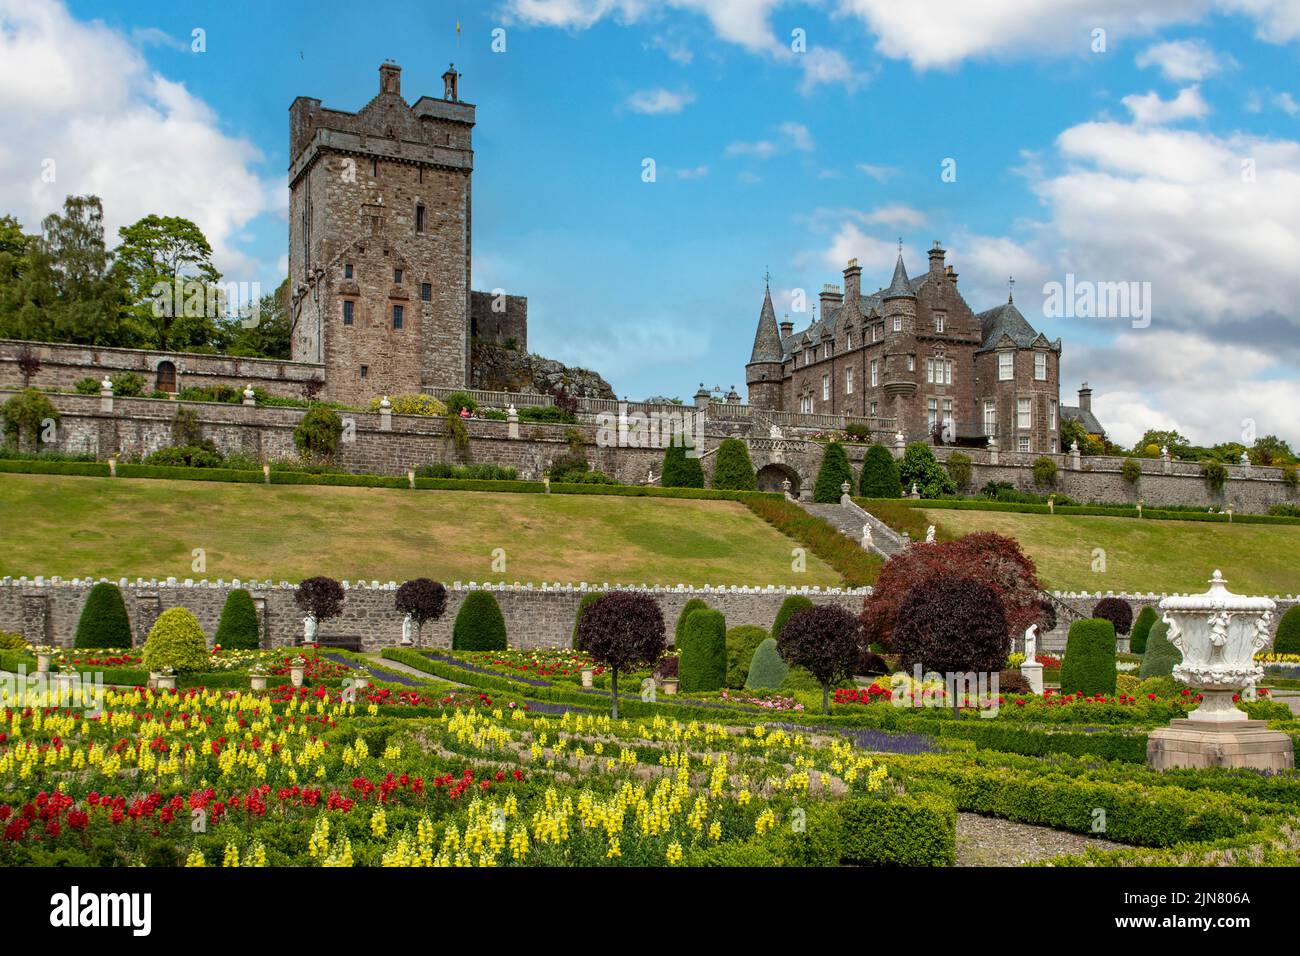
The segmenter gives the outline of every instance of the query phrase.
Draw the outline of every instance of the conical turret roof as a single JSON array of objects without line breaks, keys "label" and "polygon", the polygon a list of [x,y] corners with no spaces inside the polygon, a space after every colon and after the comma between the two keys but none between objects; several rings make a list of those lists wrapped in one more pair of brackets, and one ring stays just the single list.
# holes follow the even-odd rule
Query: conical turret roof
[{"label": "conical turret roof", "polygon": [[882,299],[887,300],[893,298],[910,297],[914,298],[915,294],[905,268],[901,252],[897,259],[890,286],[882,293]]},{"label": "conical turret roof", "polygon": [[765,291],[765,296],[760,313],[750,364],[765,362],[781,363],[783,356],[783,349],[770,292],[770,285]]}]

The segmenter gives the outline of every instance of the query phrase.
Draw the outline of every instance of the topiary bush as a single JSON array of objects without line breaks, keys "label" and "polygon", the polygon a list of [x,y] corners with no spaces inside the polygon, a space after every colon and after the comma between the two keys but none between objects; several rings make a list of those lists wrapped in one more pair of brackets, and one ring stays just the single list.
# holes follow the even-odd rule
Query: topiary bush
[{"label": "topiary bush", "polygon": [[311,461],[332,462],[337,454],[338,444],[343,431],[343,424],[337,412],[323,406],[312,406],[294,429],[293,438],[295,445],[303,457]]},{"label": "topiary bush", "polygon": [[726,633],[727,667],[726,686],[733,689],[744,688],[751,662],[757,648],[769,635],[766,629],[751,625],[741,625],[729,629]]},{"label": "topiary bush", "polygon": [[704,473],[698,457],[689,457],[683,444],[676,437],[665,451],[663,470],[660,481],[661,487],[705,488]]},{"label": "topiary bush", "polygon": [[754,652],[744,686],[751,690],[779,689],[789,673],[789,666],[781,659],[775,638],[767,637],[758,646]]},{"label": "topiary bush", "polygon": [[938,463],[929,444],[923,441],[916,441],[907,445],[899,467],[900,484],[904,494],[909,494],[914,483],[921,497],[933,499],[953,494],[957,491],[955,482],[945,469]]},{"label": "topiary bush", "polygon": [[865,456],[861,473],[859,491],[863,497],[894,499],[900,497],[901,489],[898,467],[889,449],[881,443],[875,443],[868,450]]},{"label": "topiary bush", "polygon": [[1279,654],[1300,654],[1300,605],[1292,607],[1285,612],[1279,622],[1272,652]]},{"label": "topiary bush", "polygon": [[80,616],[74,639],[74,646],[78,648],[129,648],[133,644],[131,627],[122,594],[117,585],[109,582],[99,582],[92,587]]},{"label": "topiary bush", "polygon": [[1162,621],[1157,621],[1151,628],[1147,638],[1146,647],[1138,675],[1145,680],[1154,677],[1172,677],[1172,668],[1182,660],[1181,652],[1168,641],[1168,625]]},{"label": "topiary bush", "polygon": [[[647,595],[615,590],[589,605],[579,619],[579,639],[591,657],[610,668],[612,716],[618,718],[618,674],[643,666],[653,666],[663,656],[665,649],[665,629],[661,610],[657,601]],[[714,613],[700,610],[697,614]]]},{"label": "topiary bush", "polygon": [[716,455],[713,482],[714,489],[753,491],[757,489],[756,473],[748,452],[748,446],[742,439],[728,438],[720,442]]},{"label": "topiary bush", "polygon": [[720,690],[726,685],[727,673],[726,619],[722,613],[706,609],[692,611],[687,618],[680,646],[679,677],[681,691],[688,693]]},{"label": "topiary bush", "polygon": [[1041,456],[1035,460],[1032,470],[1035,485],[1042,487],[1055,487],[1058,476],[1058,470],[1056,462],[1052,458]]},{"label": "topiary bush", "polygon": [[572,637],[572,645],[575,650],[584,650],[581,643],[580,629],[583,613],[587,607],[604,596],[604,592],[591,592],[581,597],[575,616],[575,622]]},{"label": "topiary bush", "polygon": [[1092,617],[1105,619],[1111,622],[1117,635],[1129,634],[1133,621],[1133,615],[1131,607],[1128,602],[1122,599],[1113,597],[1106,597],[1097,602],[1092,611]]},{"label": "topiary bush", "polygon": [[46,441],[47,423],[57,424],[61,416],[48,398],[35,388],[27,388],[8,399],[0,410],[0,419],[3,423],[3,430],[6,440],[17,447],[22,447],[25,442],[36,448]]},{"label": "topiary bush", "polygon": [[830,442],[826,446],[814,486],[814,500],[819,503],[838,503],[843,493],[842,485],[847,482],[852,490],[853,484],[853,474],[845,449],[839,442]]},{"label": "topiary bush", "polygon": [[440,583],[427,578],[416,578],[405,582],[399,587],[395,595],[395,610],[402,615],[410,615],[416,630],[415,643],[420,643],[422,628],[427,621],[439,619],[445,611],[447,600],[446,588]]},{"label": "topiary bush", "polygon": [[1062,662],[1060,680],[1062,694],[1082,693],[1087,696],[1114,694],[1116,689],[1115,642],[1114,625],[1104,618],[1090,618],[1075,621],[1071,626],[1068,634],[1065,655]]},{"label": "topiary bush", "polygon": [[202,672],[208,666],[209,656],[205,636],[195,615],[185,608],[175,607],[162,612],[150,630],[143,649],[143,661],[145,668],[153,673],[169,667],[179,674]]},{"label": "topiary bush", "polygon": [[813,602],[804,595],[791,595],[785,598],[779,609],[772,626],[771,635],[774,639],[779,640],[781,632],[790,618],[797,613],[805,609],[813,607]]},{"label": "topiary bush", "polygon": [[229,593],[223,607],[213,642],[224,650],[237,649],[256,649],[260,647],[260,630],[255,605],[248,591],[239,587]]},{"label": "topiary bush", "polygon": [[1135,696],[1145,696],[1153,694],[1160,698],[1173,697],[1180,694],[1183,686],[1171,676],[1154,676],[1140,680]]},{"label": "topiary bush", "polygon": [[452,650],[475,651],[505,650],[507,646],[507,634],[505,622],[497,600],[489,591],[474,590],[469,593],[460,607],[453,626]]},{"label": "topiary bush", "polygon": [[1146,650],[1148,637],[1151,628],[1159,619],[1157,612],[1150,606],[1144,606],[1140,611],[1132,627],[1130,635],[1130,652],[1136,654],[1144,654]]},{"label": "topiary bush", "polygon": [[692,612],[702,609],[708,609],[708,604],[701,598],[691,598],[686,602],[678,616],[675,626],[674,635],[674,646],[680,647],[685,628],[686,620]]},{"label": "topiary bush", "polygon": [[863,646],[859,621],[852,613],[837,605],[822,605],[801,610],[786,622],[777,640],[780,656],[794,668],[805,668],[816,678],[823,692],[823,714],[830,713],[829,691],[832,685],[852,677],[860,661]]}]

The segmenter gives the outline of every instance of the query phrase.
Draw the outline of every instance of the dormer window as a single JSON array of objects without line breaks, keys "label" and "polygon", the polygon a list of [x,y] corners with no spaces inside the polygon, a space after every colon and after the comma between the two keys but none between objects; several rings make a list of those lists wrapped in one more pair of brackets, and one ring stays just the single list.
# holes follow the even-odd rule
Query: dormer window
[{"label": "dormer window", "polygon": [[935,321],[935,331],[938,333],[945,333],[946,317],[944,313],[935,313],[934,319]]}]

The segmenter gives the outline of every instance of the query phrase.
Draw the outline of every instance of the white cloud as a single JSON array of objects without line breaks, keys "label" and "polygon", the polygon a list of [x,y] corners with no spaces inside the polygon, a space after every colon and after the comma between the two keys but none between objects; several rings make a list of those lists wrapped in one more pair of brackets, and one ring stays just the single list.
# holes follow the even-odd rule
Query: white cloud
[{"label": "white cloud", "polygon": [[1223,65],[1218,55],[1205,41],[1197,39],[1158,43],[1144,50],[1136,59],[1137,65],[1142,68],[1156,66],[1168,80],[1178,83],[1198,82],[1218,72]]},{"label": "white cloud", "polygon": [[695,100],[695,95],[690,90],[672,91],[662,88],[645,90],[635,92],[629,96],[626,102],[627,107],[635,112],[648,115],[675,114],[681,112],[684,108]]},{"label": "white cloud", "polygon": [[889,166],[860,163],[856,168],[877,181],[882,183],[899,172],[897,169]]},{"label": "white cloud", "polygon": [[675,171],[676,178],[685,179],[698,179],[707,176],[710,168],[706,165],[700,165],[692,168],[683,168]]},{"label": "white cloud", "polygon": [[1300,103],[1288,92],[1281,92],[1274,96],[1272,102],[1279,109],[1291,116],[1296,116],[1300,111]]},{"label": "white cloud", "polygon": [[[0,207],[18,214],[28,232],[36,230],[42,217],[60,208],[66,195],[94,193],[104,200],[106,239],[115,244],[118,228],[150,213],[184,216],[197,223],[211,242],[217,267],[232,278],[255,278],[259,268],[237,247],[242,229],[257,215],[284,208],[283,179],[263,180],[253,169],[262,156],[250,141],[225,134],[214,111],[180,84],[151,71],[136,47],[124,35],[98,22],[78,22],[55,0],[0,0],[0,140],[24,145],[21,152],[0,152]],[[42,182],[40,162],[46,157],[55,161],[55,182]]]},{"label": "white cloud", "polygon": [[800,123],[789,121],[780,125],[779,131],[786,136],[793,149],[800,151],[812,151],[814,146],[811,134],[806,126]]},{"label": "white cloud", "polygon": [[778,150],[777,144],[770,140],[759,140],[757,141],[734,141],[726,147],[725,152],[726,156],[752,156],[762,159],[775,155]]},{"label": "white cloud", "polygon": [[1191,118],[1201,118],[1208,114],[1209,107],[1200,94],[1198,86],[1194,85],[1183,89],[1171,100],[1164,100],[1154,91],[1143,94],[1133,94],[1123,98],[1122,102],[1131,112],[1136,123],[1143,125],[1153,125],[1169,123]]},{"label": "white cloud", "polygon": [[799,56],[799,65],[804,72],[799,91],[807,95],[820,85],[841,85],[851,91],[863,86],[869,78],[869,74],[855,69],[850,60],[836,49],[813,46]]},{"label": "white cloud", "polygon": [[725,156],[748,156],[760,159],[766,159],[778,154],[791,151],[808,152],[814,150],[814,141],[811,133],[805,125],[794,121],[788,121],[780,124],[777,129],[781,135],[781,139],[762,139],[754,141],[734,141],[725,148]]}]

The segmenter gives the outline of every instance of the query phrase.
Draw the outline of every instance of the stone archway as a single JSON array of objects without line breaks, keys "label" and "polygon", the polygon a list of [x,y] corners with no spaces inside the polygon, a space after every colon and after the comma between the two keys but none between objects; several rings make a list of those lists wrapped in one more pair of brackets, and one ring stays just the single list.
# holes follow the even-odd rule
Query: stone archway
[{"label": "stone archway", "polygon": [[800,492],[801,480],[797,471],[789,465],[781,463],[770,463],[759,468],[756,474],[758,491],[779,493],[783,491],[782,482],[787,479],[791,482],[790,493],[797,498]]}]

